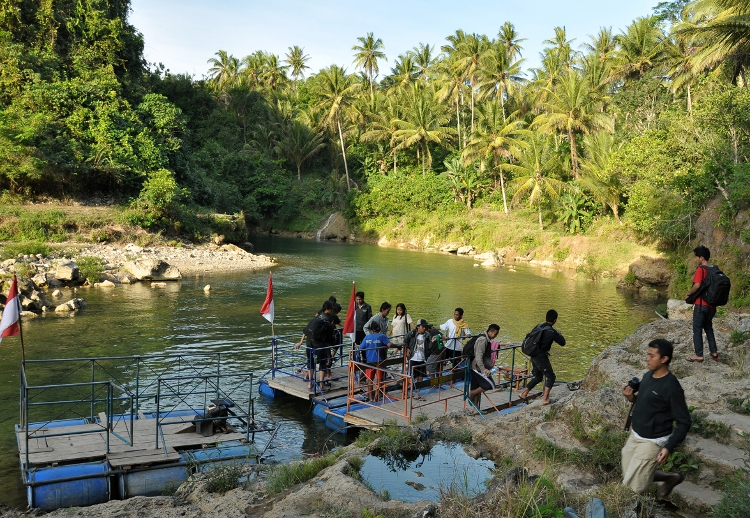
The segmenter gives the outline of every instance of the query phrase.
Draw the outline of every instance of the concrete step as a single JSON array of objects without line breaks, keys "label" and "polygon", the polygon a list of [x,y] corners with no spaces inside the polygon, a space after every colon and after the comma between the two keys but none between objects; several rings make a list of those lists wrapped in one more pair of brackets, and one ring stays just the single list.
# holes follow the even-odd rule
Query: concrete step
[{"label": "concrete step", "polygon": [[725,424],[732,429],[732,433],[730,436],[730,443],[739,446],[743,446],[745,442],[743,435],[750,436],[750,416],[733,413],[714,413],[712,412],[707,415],[706,419]]},{"label": "concrete step", "polygon": [[732,472],[745,468],[744,459],[747,459],[747,452],[733,445],[727,445],[721,444],[711,439],[707,439],[693,434],[689,434],[684,443],[685,447],[689,452],[693,453],[705,464],[711,466],[715,466],[727,472]]},{"label": "concrete step", "polygon": [[688,481],[684,481],[683,483],[674,488],[672,494],[678,496],[688,504],[692,509],[705,508],[711,508],[717,504],[721,498],[721,493],[711,488],[700,486]]}]

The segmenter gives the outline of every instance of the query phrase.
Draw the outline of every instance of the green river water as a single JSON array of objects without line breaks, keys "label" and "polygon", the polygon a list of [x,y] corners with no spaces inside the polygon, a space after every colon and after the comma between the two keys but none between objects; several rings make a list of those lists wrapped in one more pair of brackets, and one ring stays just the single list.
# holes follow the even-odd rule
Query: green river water
[{"label": "green river water", "polygon": [[[473,259],[451,255],[396,250],[369,245],[317,242],[298,239],[254,238],[255,251],[278,258],[278,266],[273,268],[275,303],[275,331],[277,335],[298,334],[327,297],[334,293],[346,310],[353,280],[376,310],[384,299],[394,305],[403,301],[413,319],[424,318],[431,323],[444,323],[458,306],[465,308],[465,318],[474,332],[482,331],[493,321],[501,326],[499,340],[519,341],[537,323],[543,321],[546,310],[555,307],[560,315],[557,326],[567,338],[566,348],[553,347],[552,361],[560,381],[580,380],[595,356],[653,318],[656,303],[618,293],[613,282],[594,282],[572,278],[569,274],[517,266],[515,274],[504,268],[490,269],[474,267]],[[114,356],[157,353],[221,352],[226,370],[254,371],[259,377],[270,368],[271,325],[258,314],[265,295],[268,271],[188,277],[163,289],[153,289],[146,283],[107,289],[79,289],[78,295],[87,301],[87,308],[74,316],[48,315],[23,323],[27,359]],[[24,509],[26,502],[18,464],[18,452],[12,426],[20,419],[18,410],[20,346],[17,338],[8,338],[0,346],[0,502]],[[278,437],[285,447],[274,447],[272,461],[283,462],[300,457],[299,451],[313,452],[345,443],[348,437],[330,431],[312,417],[310,404],[291,398],[271,400],[260,397],[255,410],[263,419],[283,425]],[[203,292],[204,285],[211,284],[211,293]]]}]

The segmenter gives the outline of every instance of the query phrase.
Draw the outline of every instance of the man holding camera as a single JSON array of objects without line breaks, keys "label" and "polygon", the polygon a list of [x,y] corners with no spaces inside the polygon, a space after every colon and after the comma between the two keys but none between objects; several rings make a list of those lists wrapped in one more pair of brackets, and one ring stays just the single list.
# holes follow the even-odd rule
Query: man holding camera
[{"label": "man holding camera", "polygon": [[673,355],[673,344],[665,339],[655,339],[648,344],[647,365],[649,370],[640,382],[635,378],[622,388],[622,394],[634,405],[631,411],[632,421],[632,430],[622,451],[623,484],[640,493],[646,490],[652,481],[663,482],[656,494],[661,498],[668,496],[674,487],[683,482],[684,473],[669,474],[656,469],[685,438],[691,424],[690,416],[682,388],[678,380],[669,370],[669,364]]}]

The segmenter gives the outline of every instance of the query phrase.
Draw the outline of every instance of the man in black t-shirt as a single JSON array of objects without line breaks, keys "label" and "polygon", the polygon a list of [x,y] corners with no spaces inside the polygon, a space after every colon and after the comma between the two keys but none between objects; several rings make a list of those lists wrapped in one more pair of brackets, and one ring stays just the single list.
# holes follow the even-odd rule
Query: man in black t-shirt
[{"label": "man in black t-shirt", "polygon": [[626,399],[634,404],[632,412],[632,427],[630,435],[622,451],[623,484],[640,493],[646,490],[652,481],[663,482],[656,493],[661,498],[668,496],[674,487],[684,481],[684,473],[669,474],[656,469],[685,438],[692,423],[682,388],[676,377],[668,370],[673,353],[673,344],[665,339],[656,339],[649,343],[647,357],[648,371],[644,376],[638,387],[634,389],[630,384],[623,387],[622,392]]},{"label": "man in black t-shirt", "polygon": [[556,377],[549,358],[549,352],[553,342],[557,343],[562,346],[565,346],[566,340],[560,332],[553,328],[558,318],[557,310],[549,309],[546,314],[545,328],[539,342],[540,354],[536,356],[531,356],[532,368],[532,377],[524,389],[519,396],[524,401],[532,388],[544,379],[545,381],[542,399],[542,404],[547,405],[556,401],[549,397],[551,390],[555,383]]}]

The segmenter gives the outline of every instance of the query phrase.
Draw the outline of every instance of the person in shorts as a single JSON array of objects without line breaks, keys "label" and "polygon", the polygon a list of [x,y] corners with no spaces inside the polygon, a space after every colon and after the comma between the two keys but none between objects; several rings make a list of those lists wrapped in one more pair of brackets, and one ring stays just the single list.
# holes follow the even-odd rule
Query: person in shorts
[{"label": "person in shorts", "polygon": [[365,337],[360,345],[360,350],[364,356],[363,360],[368,366],[365,370],[365,375],[368,381],[367,387],[368,397],[368,401],[377,401],[377,395],[380,391],[384,377],[384,369],[378,368],[387,356],[387,348],[391,345],[387,336],[381,332],[380,324],[377,322],[371,322],[369,328],[371,332]]},{"label": "person in shorts", "polygon": [[474,355],[471,362],[470,377],[471,375],[469,398],[477,409],[479,407],[480,399],[480,395],[487,390],[491,390],[496,388],[494,381],[492,380],[490,370],[493,366],[491,342],[499,333],[499,325],[495,324],[490,324],[487,330],[479,335],[474,344]]},{"label": "person in shorts", "polygon": [[665,339],[655,339],[648,344],[646,361],[649,370],[635,389],[630,383],[622,388],[622,393],[628,401],[633,402],[631,432],[622,451],[623,484],[638,493],[644,492],[653,481],[662,482],[656,493],[659,497],[664,498],[670,494],[673,488],[684,480],[684,473],[669,474],[656,469],[684,439],[691,425],[691,419],[682,387],[674,374],[670,372],[669,366],[673,353],[673,344]]}]

